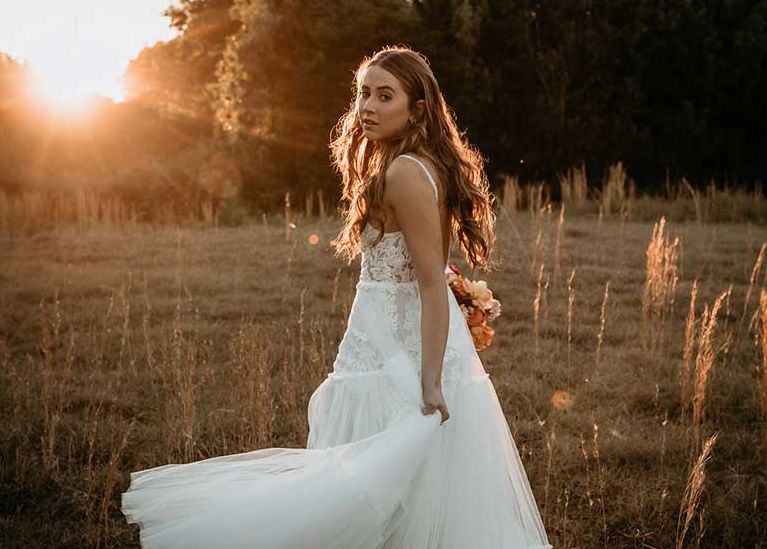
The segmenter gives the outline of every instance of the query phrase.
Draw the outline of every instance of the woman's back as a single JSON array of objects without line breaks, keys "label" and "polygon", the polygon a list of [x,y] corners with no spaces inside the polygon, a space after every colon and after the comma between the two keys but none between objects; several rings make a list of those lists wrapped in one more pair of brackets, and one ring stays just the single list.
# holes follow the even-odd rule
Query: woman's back
[{"label": "woman's back", "polygon": [[[413,153],[403,153],[394,160],[403,159],[407,162],[413,162],[419,166],[426,179],[433,189],[435,201],[439,206],[442,236],[442,245],[444,264],[447,265],[452,247],[451,233],[449,219],[445,203],[444,186],[439,184],[439,177],[432,161],[424,156]],[[394,209],[384,196],[382,207],[386,214],[386,221],[384,225],[384,232],[393,234],[401,232],[400,224],[398,223]],[[381,214],[377,212],[372,212],[370,217],[376,220],[373,227],[377,232],[381,224]]]}]

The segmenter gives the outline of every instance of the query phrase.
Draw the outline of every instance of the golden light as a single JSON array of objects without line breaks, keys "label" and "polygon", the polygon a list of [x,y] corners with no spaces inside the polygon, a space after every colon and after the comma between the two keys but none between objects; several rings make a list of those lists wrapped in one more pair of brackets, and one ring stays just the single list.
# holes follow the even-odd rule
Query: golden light
[{"label": "golden light", "polygon": [[169,20],[161,14],[173,1],[169,0],[133,0],[129,3],[107,2],[100,0],[41,0],[37,2],[17,2],[3,12],[0,22],[0,51],[9,54],[17,60],[28,64],[34,81],[32,92],[44,106],[69,114],[74,114],[88,109],[100,95],[118,102],[123,99],[122,76],[130,60],[138,55],[142,48],[153,44],[159,40],[170,40],[177,32],[169,27]]},{"label": "golden light", "polygon": [[34,82],[32,91],[34,96],[47,106],[55,110],[71,114],[83,113],[91,106],[96,95],[94,83],[89,79],[88,68],[84,66],[78,66],[74,63],[62,63],[55,66],[39,68],[33,68],[33,74]]}]

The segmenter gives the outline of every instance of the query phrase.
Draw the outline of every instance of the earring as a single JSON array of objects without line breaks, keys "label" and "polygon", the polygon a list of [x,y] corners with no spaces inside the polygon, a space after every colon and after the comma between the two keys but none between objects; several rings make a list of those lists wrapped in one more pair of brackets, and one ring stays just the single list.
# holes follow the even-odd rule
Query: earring
[{"label": "earring", "polygon": [[410,125],[416,124],[415,123],[415,119],[411,118],[409,118]]}]

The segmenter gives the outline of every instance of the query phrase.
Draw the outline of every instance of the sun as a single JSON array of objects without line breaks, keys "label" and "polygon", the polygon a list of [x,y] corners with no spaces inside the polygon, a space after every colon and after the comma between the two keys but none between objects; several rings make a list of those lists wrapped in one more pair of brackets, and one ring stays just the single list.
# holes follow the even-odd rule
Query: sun
[{"label": "sun", "polygon": [[37,99],[47,107],[60,113],[73,115],[85,113],[92,106],[97,95],[97,83],[92,76],[92,72],[86,64],[76,62],[65,59],[52,59],[48,62],[33,68],[33,93]]},{"label": "sun", "polygon": [[177,36],[178,30],[171,27],[163,13],[170,4],[180,3],[174,0],[132,0],[128,2],[118,2],[99,0],[42,0],[38,2],[13,2],[13,9],[0,9],[0,50],[27,66],[31,77],[29,92],[40,108],[58,112],[66,117],[76,116],[84,109],[90,111],[104,99],[116,103],[126,100],[123,80],[126,69],[143,48],[152,46],[159,40],[171,40]]},{"label": "sun", "polygon": [[75,114],[85,112],[93,102],[94,93],[76,86],[69,85],[69,83],[49,82],[42,81],[36,86],[35,95],[40,101],[53,110],[64,113]]}]

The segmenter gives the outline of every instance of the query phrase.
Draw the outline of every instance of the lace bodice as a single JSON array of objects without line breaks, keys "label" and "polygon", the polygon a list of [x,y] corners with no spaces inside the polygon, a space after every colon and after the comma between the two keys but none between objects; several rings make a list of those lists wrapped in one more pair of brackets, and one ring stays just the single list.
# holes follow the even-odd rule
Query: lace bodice
[{"label": "lace bodice", "polygon": [[385,233],[381,241],[374,246],[372,244],[379,231],[368,223],[361,236],[361,265],[360,280],[387,282],[410,282],[416,280],[415,270],[402,231]]},{"label": "lace bodice", "polygon": [[[382,239],[374,247],[372,244],[380,231],[368,223],[361,236],[361,267],[360,280],[365,281],[392,282],[411,282],[416,280],[415,269],[402,231],[388,232],[383,235]],[[406,158],[419,164],[433,187],[435,202],[439,200],[438,189],[433,177],[422,161],[417,158],[403,153],[399,158]]]}]

